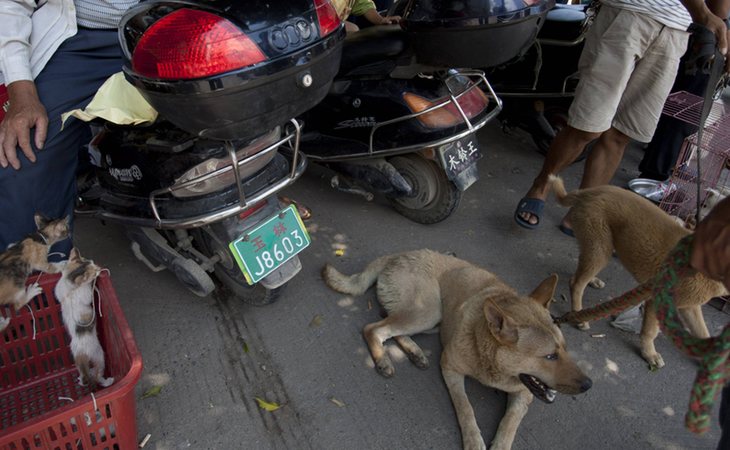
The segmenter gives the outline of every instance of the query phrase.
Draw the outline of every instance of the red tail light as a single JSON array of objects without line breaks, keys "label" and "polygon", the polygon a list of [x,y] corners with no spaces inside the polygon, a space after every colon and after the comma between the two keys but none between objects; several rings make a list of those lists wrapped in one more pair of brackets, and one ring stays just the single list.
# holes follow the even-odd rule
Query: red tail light
[{"label": "red tail light", "polygon": [[200,78],[222,73],[263,62],[266,58],[257,45],[237,27],[229,21],[214,14],[203,11],[184,8],[175,11],[162,18],[149,27],[139,41],[133,53],[132,64],[134,71],[143,76],[158,79],[189,79]]},{"label": "red tail light", "polygon": [[314,0],[320,29],[320,37],[324,37],[334,31],[340,26],[341,22],[336,10],[329,0]]},{"label": "red tail light", "polygon": [[[443,128],[456,125],[463,122],[463,117],[454,103],[452,102],[417,117],[424,125],[430,128]],[[477,87],[473,86],[456,100],[467,118],[471,119],[483,111],[487,106],[489,101],[487,96]],[[447,100],[448,97],[435,100],[430,100],[412,93],[406,92],[403,96],[406,103],[413,113],[418,113]]]}]

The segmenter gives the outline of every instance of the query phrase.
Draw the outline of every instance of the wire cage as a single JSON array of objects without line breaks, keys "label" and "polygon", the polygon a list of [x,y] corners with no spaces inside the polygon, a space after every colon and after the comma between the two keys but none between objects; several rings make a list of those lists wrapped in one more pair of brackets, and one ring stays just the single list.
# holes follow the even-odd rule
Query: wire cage
[{"label": "wire cage", "polygon": [[[685,138],[677,161],[660,204],[664,211],[683,220],[687,223],[692,223],[696,217],[699,191],[700,218],[704,217],[718,201],[730,193],[730,107],[721,102],[714,102],[702,132],[702,142],[698,142],[698,132]],[[703,101],[701,97],[682,91],[670,95],[662,113],[697,126],[699,124]],[[700,161],[700,173],[698,178],[697,169],[697,157]]]}]

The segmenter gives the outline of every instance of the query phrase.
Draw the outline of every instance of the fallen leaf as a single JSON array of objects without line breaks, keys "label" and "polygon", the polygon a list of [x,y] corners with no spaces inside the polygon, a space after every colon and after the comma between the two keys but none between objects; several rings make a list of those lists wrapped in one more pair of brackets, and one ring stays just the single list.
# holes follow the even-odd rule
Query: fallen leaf
[{"label": "fallen leaf", "polygon": [[335,250],[335,256],[341,257],[342,256],[345,254],[345,250],[341,248],[339,248]]},{"label": "fallen leaf", "polygon": [[339,407],[343,407],[346,405],[341,401],[339,400],[334,397],[331,397],[329,400],[333,403]]},{"label": "fallen leaf", "polygon": [[150,388],[142,395],[142,399],[145,399],[149,397],[154,397],[159,395],[162,389],[162,385],[158,385]]},{"label": "fallen leaf", "polygon": [[255,400],[257,401],[258,405],[260,408],[265,410],[271,412],[278,410],[281,406],[276,403],[270,402],[268,402],[260,398],[256,397]]},{"label": "fallen leaf", "polygon": [[323,317],[320,315],[318,314],[314,316],[309,325],[310,327],[315,328],[313,327],[318,327],[322,324],[323,320]]},{"label": "fallen leaf", "polygon": [[243,349],[244,353],[248,353],[249,351],[249,347],[247,343],[245,341],[243,344]]}]

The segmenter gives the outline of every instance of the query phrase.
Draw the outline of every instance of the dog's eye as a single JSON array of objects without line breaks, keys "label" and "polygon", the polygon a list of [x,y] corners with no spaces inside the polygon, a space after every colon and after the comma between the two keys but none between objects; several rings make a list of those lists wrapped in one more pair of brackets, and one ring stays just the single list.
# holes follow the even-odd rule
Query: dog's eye
[{"label": "dog's eye", "polygon": [[558,354],[556,353],[552,353],[554,354],[550,354],[546,356],[545,357],[545,358],[552,361],[553,360],[557,360],[558,358]]}]

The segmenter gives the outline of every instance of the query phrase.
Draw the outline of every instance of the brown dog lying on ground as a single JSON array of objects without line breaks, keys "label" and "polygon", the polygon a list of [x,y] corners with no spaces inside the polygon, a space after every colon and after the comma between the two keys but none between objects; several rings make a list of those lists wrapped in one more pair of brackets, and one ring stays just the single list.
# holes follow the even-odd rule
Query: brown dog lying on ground
[{"label": "brown dog lying on ground", "polygon": [[592,384],[567,353],[562,334],[547,311],[557,283],[557,275],[545,279],[528,297],[521,296],[491,273],[460,259],[428,250],[419,250],[379,258],[369,264],[362,273],[346,276],[327,264],[323,270],[323,277],[328,286],[339,292],[359,296],[377,281],[377,298],[387,313],[386,319],[365,326],[363,333],[378,372],[387,377],[394,375],[394,367],[382,344],[392,336],[415,365],[424,369],[428,367],[428,360],[421,349],[409,336],[440,327],[442,347],[441,369],[457,415],[465,449],[486,449],[465,391],[464,376],[470,376],[483,384],[508,392],[507,408],[491,445],[491,449],[510,449],[518,427],[535,395],[547,403],[554,401],[556,390],[566,394],[576,394],[588,390]]},{"label": "brown dog lying on ground", "polygon": [[[579,190],[567,193],[562,178],[551,176],[549,183],[561,205],[571,207],[568,216],[580,250],[578,267],[570,283],[573,311],[582,310],[582,297],[587,284],[591,283],[595,287],[603,287],[604,283],[595,277],[610,261],[614,250],[623,265],[640,284],[656,275],[665,259],[680,240],[691,233],[666,213],[648,200],[630,191],[609,185]],[[696,273],[679,281],[676,287],[674,301],[683,322],[695,337],[708,338],[709,333],[704,321],[701,306],[714,297],[727,294],[723,284]],[[641,354],[653,369],[665,366],[662,356],[655,350],[654,341],[659,331],[659,324],[650,298],[646,298],[641,335]],[[583,323],[580,328],[587,329],[589,324]]]}]

